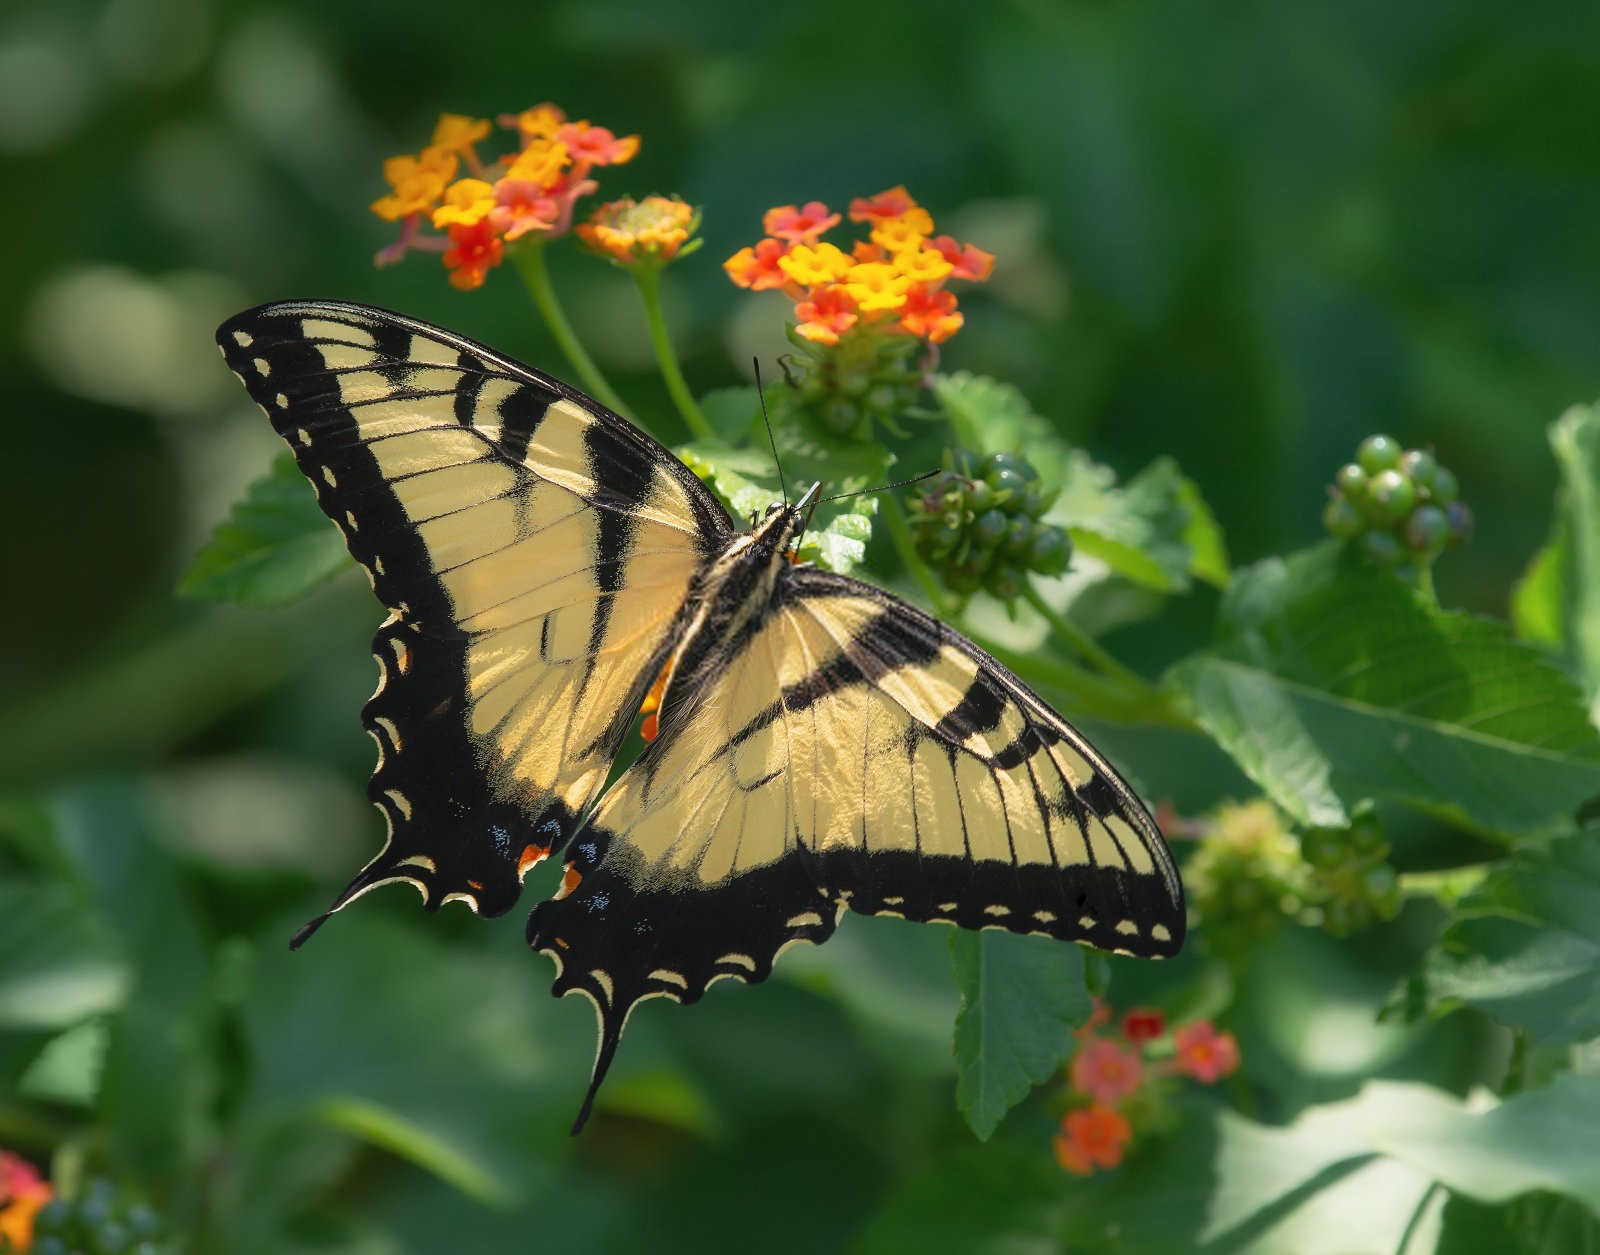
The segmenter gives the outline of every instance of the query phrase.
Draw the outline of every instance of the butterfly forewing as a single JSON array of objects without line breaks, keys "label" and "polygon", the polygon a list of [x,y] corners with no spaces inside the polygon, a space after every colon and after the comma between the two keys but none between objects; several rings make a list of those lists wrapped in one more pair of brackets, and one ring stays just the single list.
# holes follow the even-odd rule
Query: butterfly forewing
[{"label": "butterfly forewing", "polygon": [[231,319],[217,334],[224,356],[286,441],[390,613],[373,644],[381,681],[363,716],[380,749],[370,793],[391,826],[387,846],[336,900],[335,909],[373,885],[400,878],[417,884],[430,908],[456,897],[488,915],[511,906],[528,866],[566,840],[601,785],[697,573],[730,529],[726,514],[682,464],[635,428],[561,384],[452,334],[382,311],[319,301],[264,306]]}]

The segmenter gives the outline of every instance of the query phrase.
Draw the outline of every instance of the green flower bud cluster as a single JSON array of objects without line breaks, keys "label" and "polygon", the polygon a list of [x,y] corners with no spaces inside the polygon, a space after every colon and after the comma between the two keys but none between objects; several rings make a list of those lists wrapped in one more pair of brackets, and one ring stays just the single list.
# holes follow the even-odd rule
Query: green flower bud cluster
[{"label": "green flower bud cluster", "polygon": [[1313,828],[1301,835],[1301,854],[1314,870],[1311,905],[1302,918],[1336,937],[1344,937],[1378,922],[1395,918],[1403,901],[1396,872],[1388,861],[1390,847],[1375,809],[1371,805],[1357,809],[1348,828]]},{"label": "green flower bud cluster", "polygon": [[1004,452],[980,455],[964,450],[947,450],[942,471],[926,482],[909,503],[912,528],[919,553],[941,574],[950,590],[965,596],[982,589],[1007,602],[1022,594],[1027,572],[1056,576],[1066,571],[1072,548],[1065,529],[1040,521],[1053,499],[1040,486],[1036,470],[1021,456]]},{"label": "green flower bud cluster", "polygon": [[861,440],[871,440],[875,422],[896,430],[896,419],[935,416],[920,403],[926,399],[922,370],[914,356],[922,345],[909,337],[858,333],[842,337],[837,345],[821,346],[796,338],[805,355],[795,376],[797,404],[809,413],[831,434]]},{"label": "green flower bud cluster", "polygon": [[1459,498],[1459,484],[1454,474],[1439,464],[1431,453],[1420,449],[1405,450],[1389,435],[1372,435],[1360,444],[1355,461],[1340,468],[1323,514],[1324,526],[1333,537],[1357,544],[1368,559],[1413,583],[1444,549],[1464,543],[1472,534],[1472,512]]},{"label": "green flower bud cluster", "polygon": [[1184,869],[1185,886],[1207,949],[1231,962],[1243,963],[1255,948],[1272,936],[1287,918],[1297,917],[1304,908],[1311,878],[1299,848],[1278,810],[1263,799],[1243,804],[1224,804],[1205,825],[1198,849]]},{"label": "green flower bud cluster", "polygon": [[46,1204],[36,1215],[31,1255],[171,1255],[177,1248],[165,1239],[163,1222],[152,1208],[125,1195],[108,1179],[94,1178],[71,1200],[59,1196]]}]

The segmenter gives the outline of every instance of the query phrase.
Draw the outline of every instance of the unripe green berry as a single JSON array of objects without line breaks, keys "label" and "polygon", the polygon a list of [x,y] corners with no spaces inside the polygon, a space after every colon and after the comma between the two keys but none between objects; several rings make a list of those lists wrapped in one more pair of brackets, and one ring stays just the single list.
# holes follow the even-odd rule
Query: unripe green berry
[{"label": "unripe green berry", "polygon": [[1369,901],[1382,901],[1397,891],[1397,876],[1393,868],[1385,862],[1368,870],[1363,877],[1362,888]]},{"label": "unripe green berry", "polygon": [[1473,534],[1474,522],[1471,510],[1461,501],[1453,501],[1447,506],[1446,513],[1450,529],[1449,542],[1452,546],[1465,543]]},{"label": "unripe green berry", "polygon": [[1419,491],[1425,494],[1430,493],[1438,466],[1432,454],[1424,450],[1409,450],[1402,456],[1398,468],[1408,476]]},{"label": "unripe green berry", "polygon": [[986,589],[995,597],[1008,602],[1022,595],[1024,590],[1022,582],[1015,572],[1009,569],[998,572],[990,578]]},{"label": "unripe green berry", "polygon": [[1365,520],[1361,513],[1348,497],[1334,494],[1329,500],[1323,512],[1323,522],[1326,529],[1331,535],[1339,539],[1350,539],[1361,533],[1365,527]]},{"label": "unripe green berry", "polygon": [[1374,475],[1368,489],[1368,496],[1378,520],[1393,525],[1409,513],[1416,501],[1416,490],[1411,480],[1398,469],[1385,469]]},{"label": "unripe green berry", "polygon": [[1433,502],[1441,506],[1447,506],[1458,498],[1459,492],[1459,484],[1454,474],[1442,466],[1436,469],[1430,488],[1430,495]]},{"label": "unripe green berry", "polygon": [[971,482],[966,494],[968,506],[977,514],[981,514],[996,504],[995,494],[986,481],[978,479]]},{"label": "unripe green berry", "polygon": [[1300,837],[1301,855],[1314,866],[1325,869],[1335,867],[1346,857],[1347,847],[1342,831],[1335,829],[1317,828],[1308,830]]},{"label": "unripe green berry", "polygon": [[1374,476],[1382,471],[1397,467],[1400,462],[1403,452],[1399,443],[1387,435],[1377,434],[1366,438],[1358,448],[1357,459],[1362,468],[1370,475]]},{"label": "unripe green berry", "polygon": [[1403,551],[1399,541],[1392,534],[1382,531],[1369,531],[1362,536],[1360,542],[1364,553],[1370,560],[1383,567],[1392,567],[1402,559]]},{"label": "unripe green berry", "polygon": [[1367,472],[1359,464],[1351,463],[1340,468],[1335,479],[1339,491],[1352,501],[1359,501],[1365,493],[1369,479]]},{"label": "unripe green berry", "polygon": [[979,516],[975,521],[972,529],[974,538],[978,545],[986,549],[993,549],[1005,538],[1010,523],[1004,513],[995,509],[991,509]]},{"label": "unripe green berry", "polygon": [[1430,554],[1442,549],[1451,534],[1450,523],[1445,511],[1433,505],[1420,505],[1412,511],[1404,526],[1403,535],[1406,546],[1417,554]]},{"label": "unripe green berry", "polygon": [[1008,466],[1000,466],[989,471],[984,478],[1002,501],[1008,501],[1020,497],[1028,483],[1020,472]]},{"label": "unripe green berry", "polygon": [[1068,565],[1071,547],[1070,540],[1064,530],[1051,526],[1038,528],[1029,546],[1027,567],[1042,574],[1054,575],[1063,573]]},{"label": "unripe green berry", "polygon": [[1421,576],[1421,569],[1412,562],[1403,562],[1391,568],[1393,575],[1402,582],[1414,588],[1420,584]]},{"label": "unripe green berry", "polygon": [[1013,518],[1008,525],[1004,546],[1005,551],[1010,557],[1020,560],[1024,558],[1032,542],[1034,527],[1030,520],[1023,518]]}]

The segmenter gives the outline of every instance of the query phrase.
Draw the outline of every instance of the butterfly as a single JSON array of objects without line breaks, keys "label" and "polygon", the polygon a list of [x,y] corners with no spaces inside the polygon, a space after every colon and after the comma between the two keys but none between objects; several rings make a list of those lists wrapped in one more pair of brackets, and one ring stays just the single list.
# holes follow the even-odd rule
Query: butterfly
[{"label": "butterfly", "polygon": [[[1183,942],[1185,915],[1179,873],[1152,817],[1103,755],[1008,670],[950,627],[878,587],[794,561],[819,490],[773,505],[742,531],[690,469],[654,439],[573,388],[456,334],[378,308],[302,300],[266,305],[230,318],[216,334],[225,359],[282,436],[388,612],[373,641],[381,679],[362,716],[379,749],[368,793],[389,824],[386,845],[291,943],[297,946],[334,912],[377,885],[407,880],[431,910],[456,899],[488,917],[511,908],[530,869],[551,856],[564,860],[561,888],[531,911],[526,938],[557,966],[554,994],[586,994],[599,1013],[598,1053],[574,1133],[584,1125],[634,1006],[657,995],[690,1004],[720,977],[761,982],[788,945],[826,942],[845,911],[1049,936],[1137,956],[1171,956]],[[607,789],[613,757],[647,705],[658,734]]]}]

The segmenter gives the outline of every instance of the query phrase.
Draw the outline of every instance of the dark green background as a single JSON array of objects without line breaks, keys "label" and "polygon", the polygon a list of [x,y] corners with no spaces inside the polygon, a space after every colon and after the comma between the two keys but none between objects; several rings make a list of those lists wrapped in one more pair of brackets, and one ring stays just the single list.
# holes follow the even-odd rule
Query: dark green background
[{"label": "dark green background", "polygon": [[[384,156],[421,147],[441,109],[488,116],[545,100],[644,141],[637,161],[604,177],[602,195],[674,192],[704,208],[705,249],[667,275],[668,317],[697,391],[740,381],[750,351],[779,352],[783,301],[737,292],[719,269],[774,203],[846,200],[904,182],[944,228],[999,255],[944,363],[1013,380],[1067,436],[1126,473],[1167,452],[1201,485],[1241,562],[1311,542],[1331,471],[1373,429],[1438,450],[1478,515],[1479,538],[1439,566],[1441,600],[1494,614],[1547,527],[1554,475],[1542,430],[1566,405],[1600,396],[1600,8],[1569,3],[943,4],[281,4],[119,0],[25,5],[0,13],[0,236],[0,401],[8,471],[0,501],[0,780],[15,797],[46,798],[83,855],[118,869],[104,902],[145,901],[163,945],[136,949],[140,996],[184,998],[239,968],[224,1079],[173,1074],[190,1055],[151,1064],[205,1114],[213,1236],[346,1249],[458,1250],[451,1226],[467,1226],[477,1250],[616,1249],[835,1249],[940,1156],[971,1154],[951,1103],[944,934],[853,920],[829,949],[758,992],[720,986],[693,1012],[653,1002],[637,1015],[614,1082],[666,1119],[603,1119],[575,1149],[563,1137],[589,1064],[587,1008],[547,1001],[545,963],[519,951],[519,920],[422,919],[403,889],[375,894],[291,960],[278,944],[375,846],[380,829],[360,798],[372,751],[355,718],[373,678],[364,643],[377,617],[362,581],[348,575],[307,604],[274,613],[175,603],[168,590],[208,530],[272,455],[275,438],[222,367],[209,338],[220,318],[264,299],[318,295],[385,305],[456,328],[559,374],[563,365],[508,270],[474,294],[453,291],[430,256],[379,272],[370,260],[392,231],[369,213]],[[1485,1066],[1471,1029],[1391,1041],[1336,1067],[1310,1062],[1274,1012],[1290,987],[1367,1006],[1404,965],[1380,940],[1340,951],[1308,936],[1271,958],[1237,1012],[1262,1115],[1281,1115],[1397,1068],[1460,1085]],[[400,1159],[288,1118],[309,1095],[366,1088],[481,1150],[519,1193],[522,1211],[487,1210]],[[585,342],[660,436],[681,435],[649,363],[640,314],[621,276],[561,248],[551,264]],[[117,1108],[117,1161],[162,1183],[197,1170],[159,1145],[173,1111]],[[1152,793],[1212,801],[1183,741],[1114,737]],[[1203,604],[1120,641],[1129,658],[1150,666],[1200,643]],[[1007,1125],[1048,1171],[1048,1117],[1041,1106]]]}]

